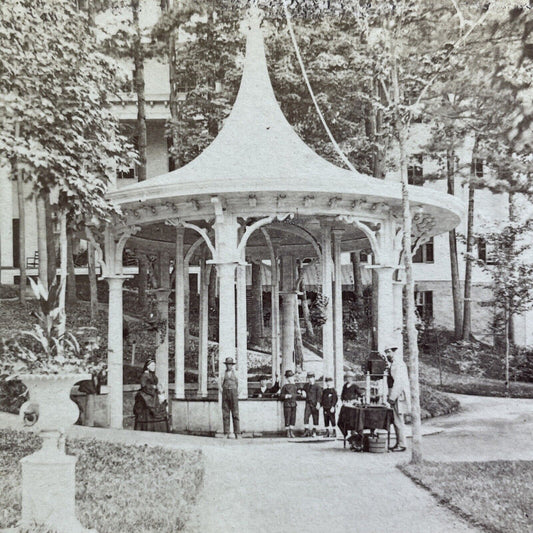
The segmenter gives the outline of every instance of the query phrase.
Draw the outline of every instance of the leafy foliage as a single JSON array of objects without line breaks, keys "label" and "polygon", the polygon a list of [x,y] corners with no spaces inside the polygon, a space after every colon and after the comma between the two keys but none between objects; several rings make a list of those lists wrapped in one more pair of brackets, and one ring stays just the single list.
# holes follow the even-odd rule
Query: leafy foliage
[{"label": "leafy foliage", "polygon": [[94,224],[109,218],[114,209],[105,198],[105,192],[118,167],[127,168],[133,155],[132,149],[118,133],[118,120],[112,115],[110,97],[117,92],[121,77],[117,64],[101,51],[94,28],[89,24],[85,15],[69,0],[6,0],[0,4],[0,46],[2,53],[0,64],[0,151],[3,161],[23,170],[25,180],[31,183],[35,194],[49,194],[62,211],[68,212],[71,224],[85,222]]},{"label": "leafy foliage", "polygon": [[[67,439],[66,448],[68,453],[78,457],[76,468],[76,505],[79,518],[86,527],[93,527],[103,533],[117,533],[134,531],[157,532],[168,532],[183,531],[191,516],[204,478],[204,463],[201,450],[166,450],[159,447],[129,446],[92,440]],[[9,430],[1,430],[0,437],[0,505],[6,512],[0,516],[0,527],[12,527],[20,519],[21,501],[21,474],[18,462],[21,458],[39,449],[41,445],[40,438],[32,434]],[[135,472],[135,479],[131,478],[132,467]]]},{"label": "leafy foliage", "polygon": [[0,377],[10,380],[25,372],[46,373],[93,371],[97,373],[103,369],[103,365],[94,354],[92,348],[84,353],[75,336],[70,331],[58,337],[59,326],[62,320],[62,314],[59,304],[59,295],[61,288],[54,283],[48,292],[39,280],[36,282],[30,279],[39,306],[35,314],[39,321],[31,330],[22,330],[14,333],[9,337],[2,336],[0,343],[1,356],[0,363]]}]

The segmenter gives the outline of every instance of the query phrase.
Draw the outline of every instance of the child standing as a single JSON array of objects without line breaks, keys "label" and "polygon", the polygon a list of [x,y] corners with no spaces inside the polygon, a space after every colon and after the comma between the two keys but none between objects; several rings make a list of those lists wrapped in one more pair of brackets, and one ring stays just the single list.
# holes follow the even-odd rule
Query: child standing
[{"label": "child standing", "polygon": [[297,399],[298,391],[295,382],[294,372],[288,369],[285,373],[285,377],[288,381],[283,386],[280,392],[280,399],[284,404],[284,411],[285,427],[287,431],[287,438],[295,438],[293,431],[296,419]]},{"label": "child standing", "polygon": [[[304,422],[305,430],[304,437],[312,436],[316,438],[319,421],[319,410],[321,401],[322,391],[321,387],[315,381],[315,376],[314,372],[308,372],[307,375],[308,381],[303,388],[302,395],[306,400],[304,416]],[[313,428],[311,433],[309,421],[309,417],[312,417],[313,423]]]},{"label": "child standing", "polygon": [[332,437],[336,437],[336,405],[338,401],[337,393],[333,386],[333,377],[325,377],[325,387],[322,393],[321,404],[323,408],[324,419],[324,423],[326,430],[326,437],[330,436],[329,428],[330,422],[332,427]]}]

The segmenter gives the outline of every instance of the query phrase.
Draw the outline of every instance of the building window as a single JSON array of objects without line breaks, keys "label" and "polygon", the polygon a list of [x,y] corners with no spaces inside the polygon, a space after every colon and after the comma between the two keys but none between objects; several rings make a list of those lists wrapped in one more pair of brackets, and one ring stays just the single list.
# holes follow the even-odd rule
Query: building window
[{"label": "building window", "polygon": [[[137,179],[137,166],[135,163],[134,166],[124,171],[117,170],[117,179]],[[138,137],[134,135],[131,139],[134,146],[135,150],[138,150]]]},{"label": "building window", "polygon": [[433,291],[416,291],[415,294],[415,303],[417,312],[421,319],[426,320],[433,318]]},{"label": "building window", "polygon": [[477,243],[478,255],[478,259],[482,261],[488,265],[492,265],[496,264],[495,254],[491,248],[483,238],[478,238]]},{"label": "building window", "polygon": [[19,218],[12,218],[12,243],[13,263],[13,267],[18,268],[20,265],[20,222]]},{"label": "building window", "polygon": [[475,177],[479,177],[479,178],[483,177],[484,173],[484,164],[482,159],[478,158],[474,158],[472,164],[472,173]]},{"label": "building window", "polygon": [[173,144],[173,140],[171,136],[167,136],[167,144],[168,164],[168,171],[170,172],[175,170],[176,168],[175,162],[173,157],[171,156],[171,152]]},{"label": "building window", "polygon": [[407,169],[407,173],[408,183],[412,185],[423,185],[424,181],[423,170],[423,154],[416,154],[411,157],[411,163]]},{"label": "building window", "polygon": [[429,241],[421,245],[413,256],[413,263],[434,263],[434,241],[432,236]]}]

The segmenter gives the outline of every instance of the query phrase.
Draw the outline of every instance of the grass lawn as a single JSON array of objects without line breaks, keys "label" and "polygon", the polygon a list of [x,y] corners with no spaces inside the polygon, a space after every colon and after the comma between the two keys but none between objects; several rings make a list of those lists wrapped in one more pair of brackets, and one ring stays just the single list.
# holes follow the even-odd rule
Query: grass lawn
[{"label": "grass lawn", "polygon": [[492,461],[486,462],[424,463],[420,465],[400,465],[400,469],[413,480],[427,489],[441,502],[474,523],[493,533],[528,533],[533,531],[533,461]]},{"label": "grass lawn", "polygon": [[[420,377],[422,382],[444,392],[484,396],[502,397],[505,396],[505,386],[503,381],[484,377],[465,375],[455,373],[448,370],[443,370],[442,375],[442,385],[440,381],[439,371],[437,367],[424,361],[420,361]],[[533,383],[515,382],[510,382],[510,396],[518,398],[533,398]]]},{"label": "grass lawn", "polygon": [[[100,533],[143,532],[173,532],[183,530],[194,510],[195,503],[203,481],[204,467],[201,451],[167,450],[155,447],[120,445],[92,440],[69,440],[67,442],[67,453],[78,456],[76,468],[76,507],[78,517],[84,526],[94,528]],[[20,518],[21,504],[21,468],[18,461],[40,447],[40,439],[31,433],[0,429],[0,523],[0,529],[14,526]]]}]

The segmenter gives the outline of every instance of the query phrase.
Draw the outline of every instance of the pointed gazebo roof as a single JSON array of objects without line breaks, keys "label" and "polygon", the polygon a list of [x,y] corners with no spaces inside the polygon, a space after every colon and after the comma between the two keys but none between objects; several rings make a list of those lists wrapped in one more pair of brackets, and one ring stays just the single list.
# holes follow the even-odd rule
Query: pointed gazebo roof
[{"label": "pointed gazebo roof", "polygon": [[[216,195],[247,196],[253,193],[320,195],[342,195],[351,201],[362,198],[368,202],[384,202],[392,207],[401,205],[401,183],[381,180],[339,167],[325,160],[304,143],[285,118],[276,100],[268,72],[259,17],[251,15],[247,39],[246,55],[240,88],[232,110],[218,136],[197,158],[181,168],[109,193],[109,197],[124,208],[139,206],[139,202],[153,205],[184,201],[188,198],[204,198]],[[439,192],[418,187],[410,187],[411,203],[425,207],[439,221],[439,232],[455,227],[460,220],[463,207],[457,199]]]}]

